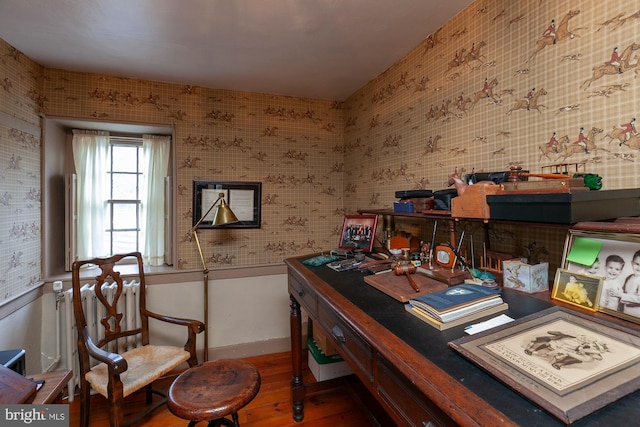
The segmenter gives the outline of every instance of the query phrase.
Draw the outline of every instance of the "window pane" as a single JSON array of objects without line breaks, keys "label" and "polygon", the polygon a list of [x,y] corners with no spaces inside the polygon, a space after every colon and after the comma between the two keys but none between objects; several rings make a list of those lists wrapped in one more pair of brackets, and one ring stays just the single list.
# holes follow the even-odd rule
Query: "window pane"
[{"label": "window pane", "polygon": [[137,232],[133,231],[129,231],[125,232],[113,232],[113,254],[121,253],[125,253],[135,251],[138,249],[136,240]]},{"label": "window pane", "polygon": [[137,229],[137,203],[115,203],[113,209],[113,224],[114,230],[131,229]]},{"label": "window pane", "polygon": [[112,174],[113,190],[112,198],[120,200],[136,200],[137,198],[136,192],[137,186],[137,174],[129,174],[116,173]]},{"label": "window pane", "polygon": [[126,172],[137,172],[137,154],[138,146],[112,146],[113,152],[113,171]]}]

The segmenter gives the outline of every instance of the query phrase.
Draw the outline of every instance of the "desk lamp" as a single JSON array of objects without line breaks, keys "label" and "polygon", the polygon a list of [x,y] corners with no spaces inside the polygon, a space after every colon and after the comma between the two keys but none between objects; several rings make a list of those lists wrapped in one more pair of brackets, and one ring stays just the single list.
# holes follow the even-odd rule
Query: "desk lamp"
[{"label": "desk lamp", "polygon": [[208,277],[209,271],[204,258],[197,232],[198,227],[217,204],[220,203],[212,222],[213,226],[223,225],[238,222],[238,219],[224,199],[224,193],[220,192],[216,200],[201,218],[197,222],[192,228],[191,232],[195,239],[203,270],[204,308],[203,322],[205,326],[204,345],[204,361],[208,361],[208,304],[209,282]]}]

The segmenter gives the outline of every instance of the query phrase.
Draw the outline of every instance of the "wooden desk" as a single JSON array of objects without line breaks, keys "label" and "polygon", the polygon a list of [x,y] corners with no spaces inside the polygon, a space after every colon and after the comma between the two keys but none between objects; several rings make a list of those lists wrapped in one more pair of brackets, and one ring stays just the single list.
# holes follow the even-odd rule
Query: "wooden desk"
[{"label": "wooden desk", "polygon": [[28,377],[36,381],[45,380],[45,382],[41,389],[37,391],[31,404],[47,404],[55,402],[65,386],[73,375],[71,370],[62,370],[60,371],[48,372]]},{"label": "wooden desk", "polygon": [[[459,425],[464,426],[505,426],[526,425],[565,426],[562,422],[526,399],[448,347],[448,342],[464,336],[463,326],[452,328],[441,332],[407,313],[402,304],[365,283],[359,271],[336,272],[326,267],[306,267],[302,263],[306,256],[284,260],[288,267],[288,287],[290,295],[290,318],[293,378],[291,382],[294,420],[301,421],[304,416],[305,385],[302,380],[302,343],[301,308],[334,342],[340,353],[363,383],[381,404],[398,425],[413,426]],[[614,425],[626,425],[630,419],[640,419],[640,393],[636,392],[601,410],[577,422],[573,426]],[[503,296],[510,306],[508,314],[515,319],[552,306],[550,301],[506,289]]]}]

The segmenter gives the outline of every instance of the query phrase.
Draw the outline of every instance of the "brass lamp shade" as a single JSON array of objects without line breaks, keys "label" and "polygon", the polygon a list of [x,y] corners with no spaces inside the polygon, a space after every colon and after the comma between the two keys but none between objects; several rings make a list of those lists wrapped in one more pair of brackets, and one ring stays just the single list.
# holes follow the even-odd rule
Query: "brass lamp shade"
[{"label": "brass lamp shade", "polygon": [[224,199],[225,198],[220,198],[220,205],[217,210],[216,214],[213,221],[213,225],[223,225],[240,221],[238,219]]}]

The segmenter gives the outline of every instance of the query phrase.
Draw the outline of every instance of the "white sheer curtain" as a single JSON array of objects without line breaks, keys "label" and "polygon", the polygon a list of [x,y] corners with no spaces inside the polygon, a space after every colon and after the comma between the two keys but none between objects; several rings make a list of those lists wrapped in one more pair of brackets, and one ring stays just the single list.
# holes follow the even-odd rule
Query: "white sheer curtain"
[{"label": "white sheer curtain", "polygon": [[165,200],[164,183],[169,164],[171,137],[164,136],[143,135],[143,144],[142,179],[140,184],[141,214],[143,232],[141,236],[143,258],[146,264],[153,266],[164,265],[164,248],[165,244],[164,227]]},{"label": "white sheer curtain", "polygon": [[105,211],[109,188],[107,172],[107,162],[109,142],[109,132],[95,131],[73,130],[72,144],[77,180],[77,231],[76,254],[78,259],[84,259],[108,255],[108,251],[105,239]]}]

